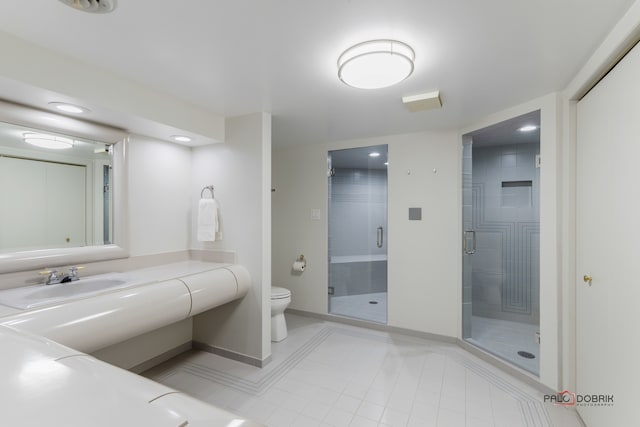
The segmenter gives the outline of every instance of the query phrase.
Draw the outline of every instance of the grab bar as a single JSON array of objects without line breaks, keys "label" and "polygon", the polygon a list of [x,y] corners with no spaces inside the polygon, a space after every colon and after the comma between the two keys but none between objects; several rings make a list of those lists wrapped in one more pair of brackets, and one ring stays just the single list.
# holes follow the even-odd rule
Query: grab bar
[{"label": "grab bar", "polygon": [[[476,251],[476,231],[474,230],[466,230],[465,232],[464,230],[463,245],[463,251],[465,255],[470,255],[475,253]],[[472,249],[468,251],[468,233],[472,233]]]},{"label": "grab bar", "polygon": [[383,227],[381,226],[377,228],[377,246],[378,248],[382,248],[383,244]]}]

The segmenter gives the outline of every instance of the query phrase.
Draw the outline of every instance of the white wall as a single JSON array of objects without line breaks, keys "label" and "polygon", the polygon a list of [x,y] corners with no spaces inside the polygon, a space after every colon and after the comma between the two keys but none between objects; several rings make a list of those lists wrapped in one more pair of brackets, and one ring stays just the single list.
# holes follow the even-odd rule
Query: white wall
[{"label": "white wall", "polygon": [[270,255],[271,217],[271,117],[267,114],[260,113],[228,119],[226,123],[226,142],[193,149],[190,191],[192,215],[191,222],[196,225],[197,204],[202,188],[212,184],[220,207],[222,240],[214,242],[197,242],[195,227],[191,227],[191,248],[229,250],[237,252],[237,262],[248,269],[252,278],[252,287],[247,296],[238,302],[228,304],[213,311],[197,316],[194,320],[194,340],[218,348],[247,356],[258,361],[264,361],[270,354],[270,311],[271,259]]},{"label": "white wall", "polygon": [[[329,150],[362,146],[389,144],[388,249],[389,281],[388,285],[389,325],[452,337],[459,336],[459,298],[461,282],[459,254],[461,174],[459,155],[461,149],[457,132],[426,132],[316,145],[288,147],[275,150],[273,156],[273,230],[272,248],[273,264],[272,279],[274,286],[283,286],[292,290],[292,308],[326,315],[328,276],[327,253],[328,248],[327,235],[327,155]],[[308,261],[307,269],[300,276],[291,272],[292,262],[302,253]],[[408,221],[408,207],[423,207],[423,221]],[[310,219],[310,209],[321,209],[320,221]]]},{"label": "white wall", "polygon": [[[270,301],[268,297],[270,286],[270,239],[271,123],[269,115],[260,113],[226,120],[226,142],[192,149],[175,144],[137,135],[131,136],[127,153],[128,165],[129,243],[131,257],[199,249],[231,250],[237,252],[237,262],[247,267],[251,273],[253,286],[248,295],[241,301],[228,304],[193,318],[193,340],[261,361],[270,356]],[[222,240],[212,243],[197,242],[196,235],[197,205],[202,188],[214,184],[216,198],[220,204]],[[163,334],[166,348],[172,348],[191,339],[191,328],[181,328],[178,333]]]},{"label": "white wall", "polygon": [[190,222],[192,193],[191,188],[191,149],[175,144],[156,140],[146,137],[134,135],[130,138],[128,157],[129,246],[131,256],[136,256],[189,250]]}]

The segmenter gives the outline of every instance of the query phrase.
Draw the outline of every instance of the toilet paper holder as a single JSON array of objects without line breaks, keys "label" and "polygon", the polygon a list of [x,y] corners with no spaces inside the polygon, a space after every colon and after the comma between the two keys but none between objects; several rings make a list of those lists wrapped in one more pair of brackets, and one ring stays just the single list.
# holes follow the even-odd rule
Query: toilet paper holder
[{"label": "toilet paper holder", "polygon": [[293,271],[299,274],[301,274],[306,268],[306,260],[303,254],[301,254],[294,262],[292,267]]}]

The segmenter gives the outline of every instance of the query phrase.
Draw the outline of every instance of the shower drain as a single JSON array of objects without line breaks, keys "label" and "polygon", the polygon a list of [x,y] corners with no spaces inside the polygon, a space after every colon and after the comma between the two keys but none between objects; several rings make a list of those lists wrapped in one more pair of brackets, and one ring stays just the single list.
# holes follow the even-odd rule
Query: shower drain
[{"label": "shower drain", "polygon": [[530,359],[534,359],[535,357],[535,355],[526,351],[518,351],[517,354],[522,357],[525,358]]}]

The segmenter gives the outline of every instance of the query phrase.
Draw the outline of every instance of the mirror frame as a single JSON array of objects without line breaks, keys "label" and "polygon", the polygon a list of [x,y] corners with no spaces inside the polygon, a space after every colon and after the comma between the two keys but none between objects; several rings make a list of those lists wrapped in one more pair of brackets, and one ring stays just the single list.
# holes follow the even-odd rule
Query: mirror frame
[{"label": "mirror frame", "polygon": [[41,119],[44,115],[59,118],[63,117],[54,114],[11,103],[0,101],[1,106],[9,106],[10,110],[4,110],[0,120],[9,123],[42,129],[53,130],[75,136],[89,137],[110,143],[114,141],[114,135],[118,139],[113,146],[113,244],[77,247],[71,248],[57,248],[0,253],[0,274],[63,266],[75,265],[87,263],[125,258],[129,257],[129,249],[128,196],[127,192],[128,172],[128,152],[129,136],[124,132],[117,129],[64,117],[65,122],[75,124],[81,124],[82,128],[78,133],[77,128],[69,127],[53,129],[40,125],[36,120],[23,118],[30,115],[34,115]]}]

